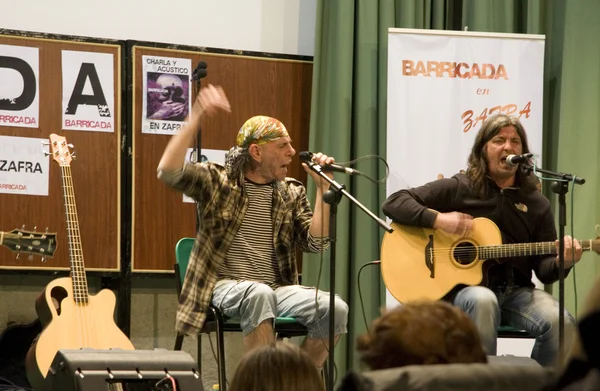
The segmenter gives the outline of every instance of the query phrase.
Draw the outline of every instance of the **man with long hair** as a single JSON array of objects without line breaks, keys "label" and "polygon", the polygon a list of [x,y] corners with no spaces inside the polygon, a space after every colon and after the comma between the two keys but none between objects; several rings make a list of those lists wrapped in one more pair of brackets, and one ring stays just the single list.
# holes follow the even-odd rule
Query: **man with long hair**
[{"label": "man with long hair", "polygon": [[[330,313],[335,313],[335,340],[347,331],[348,306],[339,297],[335,297],[335,308],[329,309],[329,294],[313,288],[299,286],[295,251],[316,252],[325,250],[329,244],[328,231],[329,206],[322,202],[323,194],[329,187],[329,183],[318,176],[303,163],[305,169],[316,182],[317,187],[314,211],[307,200],[305,187],[297,180],[286,176],[295,151],[286,128],[279,120],[266,116],[255,116],[247,120],[237,133],[236,144],[228,153],[225,166],[210,162],[184,163],[187,149],[196,138],[202,116],[221,110],[230,111],[230,105],[222,89],[210,85],[201,90],[188,120],[179,133],[172,137],[165,150],[158,167],[158,176],[166,183],[197,201],[200,227],[190,258],[180,297],[176,325],[177,331],[182,334],[195,335],[201,330],[210,302],[229,317],[239,317],[244,336],[243,341],[247,351],[275,340],[273,325],[274,318],[279,316],[292,317],[307,327],[308,333],[303,346],[317,367],[322,367],[328,355],[328,329]],[[317,152],[313,157],[314,162],[321,165],[333,163],[334,159]]]},{"label": "man with long hair", "polygon": [[[508,163],[506,159],[509,154],[519,155],[530,152],[525,131],[519,120],[511,116],[501,114],[487,118],[476,137],[468,162],[468,168],[465,174],[457,174],[450,178],[437,180],[420,187],[399,191],[389,196],[383,205],[384,214],[401,224],[438,229],[454,234],[468,237],[472,229],[472,218],[484,217],[493,221],[499,228],[504,243],[520,243],[554,241],[558,249],[557,234],[549,200],[537,189],[537,178]],[[474,321],[480,333],[486,354],[496,355],[497,330],[501,322],[527,331],[537,338],[531,356],[541,364],[547,366],[555,364],[559,351],[559,323],[558,302],[553,296],[536,288],[532,282],[532,271],[544,284],[550,284],[558,280],[559,272],[558,257],[553,256],[533,256],[505,259],[500,262],[489,260],[485,265],[486,276],[484,286],[458,286],[444,298],[464,310]],[[582,250],[579,242],[566,235],[564,254],[566,273],[581,258]],[[565,310],[565,324],[570,327],[574,322],[572,316]]]}]

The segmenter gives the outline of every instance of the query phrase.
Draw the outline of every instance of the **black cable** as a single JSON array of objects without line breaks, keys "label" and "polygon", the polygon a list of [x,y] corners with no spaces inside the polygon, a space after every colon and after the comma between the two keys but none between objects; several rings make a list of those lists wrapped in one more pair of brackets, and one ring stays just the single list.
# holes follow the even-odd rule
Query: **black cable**
[{"label": "black cable", "polygon": [[365,312],[365,309],[362,294],[360,279],[361,273],[363,269],[367,266],[374,265],[378,265],[382,262],[379,260],[375,261],[373,261],[366,263],[362,266],[360,268],[358,272],[357,278],[357,282],[359,298],[360,301],[363,318],[367,332],[369,331],[369,328]]},{"label": "black cable", "polygon": [[375,158],[381,160],[385,165],[386,169],[386,173],[384,178],[378,179],[371,178],[370,176],[363,173],[359,171],[356,171],[355,174],[359,175],[369,180],[374,183],[385,183],[389,175],[389,165],[385,159],[377,155],[370,154],[351,160],[347,162],[336,162],[337,165],[346,166],[353,165],[362,161],[371,159]]},{"label": "black cable", "polygon": [[[207,333],[208,340],[210,345],[213,356],[214,359],[218,366],[218,360],[217,355],[214,348],[211,337],[210,338],[210,333]],[[227,376],[225,376],[226,384],[229,385],[229,380],[228,382]],[[197,338],[201,338],[200,334]],[[225,371],[226,373],[226,369],[225,367]]]}]

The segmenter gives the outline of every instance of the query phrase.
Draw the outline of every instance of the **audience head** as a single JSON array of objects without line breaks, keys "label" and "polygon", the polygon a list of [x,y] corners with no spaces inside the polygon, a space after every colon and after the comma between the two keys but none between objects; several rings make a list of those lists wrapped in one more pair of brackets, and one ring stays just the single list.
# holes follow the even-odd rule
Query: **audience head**
[{"label": "audience head", "polygon": [[419,365],[457,363],[486,363],[487,361],[478,332],[474,324],[467,314],[457,307],[443,301],[428,301],[405,304],[385,313],[373,322],[369,332],[359,337],[357,343],[357,349],[361,355],[361,359],[370,369],[375,370],[412,365]]},{"label": "audience head", "polygon": [[309,355],[292,343],[275,342],[254,349],[245,354],[242,358],[229,388],[232,391],[324,391],[324,385],[319,372]]}]

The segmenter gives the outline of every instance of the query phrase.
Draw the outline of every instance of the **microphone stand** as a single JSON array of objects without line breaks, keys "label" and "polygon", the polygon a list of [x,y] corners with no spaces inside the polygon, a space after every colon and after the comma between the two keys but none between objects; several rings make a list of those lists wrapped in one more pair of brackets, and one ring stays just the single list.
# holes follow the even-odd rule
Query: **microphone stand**
[{"label": "microphone stand", "polygon": [[322,170],[321,166],[311,161],[305,161],[309,168],[330,183],[330,188],[323,195],[324,202],[330,205],[329,235],[330,241],[330,265],[329,320],[329,338],[327,380],[326,391],[334,391],[334,344],[335,340],[334,336],[335,328],[335,286],[336,280],[335,276],[336,264],[336,257],[337,227],[336,222],[337,206],[344,195],[373,219],[384,229],[388,232],[394,231],[388,224],[373,213],[345,190],[345,185],[340,184],[333,179],[329,178]]},{"label": "microphone stand", "polygon": [[[564,240],[566,221],[566,193],[568,193],[568,188],[570,181],[582,186],[586,179],[575,177],[571,174],[552,171],[536,167],[536,171],[558,179],[553,182],[551,188],[554,193],[558,195],[559,206],[558,219],[559,232],[558,233],[559,248],[558,252],[559,262],[559,363],[562,365],[564,358],[564,282],[565,275],[564,266]],[[522,166],[523,171],[528,174],[533,170],[532,166],[526,164]]]},{"label": "microphone stand", "polygon": [[[206,63],[202,62],[199,62],[196,68],[193,72],[192,76],[194,99],[197,97],[201,87],[201,79],[206,77],[207,73],[206,68]],[[194,151],[196,158],[196,162],[199,163],[202,161],[201,156],[201,138],[202,132],[200,127],[197,132]],[[196,216],[196,232],[199,232],[200,228],[199,208],[199,204],[196,202],[197,211]]]}]

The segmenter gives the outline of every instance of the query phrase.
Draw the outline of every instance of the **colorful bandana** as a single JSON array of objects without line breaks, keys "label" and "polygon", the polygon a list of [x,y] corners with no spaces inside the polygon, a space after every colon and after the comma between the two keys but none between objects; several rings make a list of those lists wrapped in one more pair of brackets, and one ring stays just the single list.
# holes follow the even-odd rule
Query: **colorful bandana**
[{"label": "colorful bandana", "polygon": [[276,140],[282,137],[290,137],[284,125],[278,120],[274,118],[266,116],[254,116],[246,121],[239,131],[236,139],[238,148],[248,148],[253,143],[260,145]]},{"label": "colorful bandana", "polygon": [[237,145],[231,148],[226,157],[225,165],[228,171],[228,175],[233,179],[238,179],[243,171],[248,160],[248,148],[252,143],[262,145],[278,139],[282,137],[290,137],[284,125],[278,120],[274,118],[266,116],[254,116],[246,121],[239,131],[236,140]]}]

